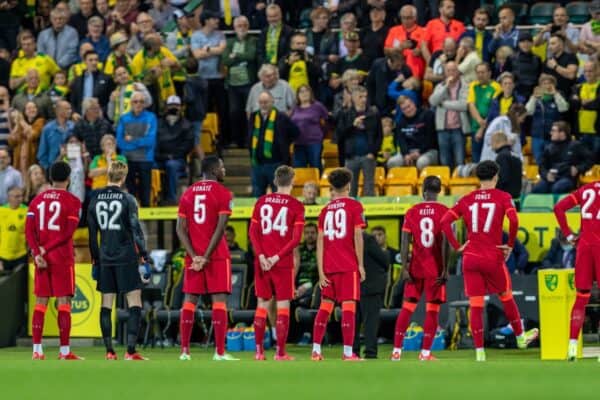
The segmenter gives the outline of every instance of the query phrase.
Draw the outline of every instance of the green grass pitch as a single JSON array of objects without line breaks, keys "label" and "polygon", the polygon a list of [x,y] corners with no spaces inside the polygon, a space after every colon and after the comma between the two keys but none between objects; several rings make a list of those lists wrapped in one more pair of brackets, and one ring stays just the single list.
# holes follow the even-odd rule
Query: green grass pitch
[{"label": "green grass pitch", "polygon": [[[146,349],[141,352],[152,360],[145,362],[105,361],[103,348],[74,348],[86,361],[57,361],[57,348],[45,348],[47,360],[40,362],[30,361],[30,348],[12,348],[0,350],[0,398],[8,400],[76,399],[80,400],[111,399],[175,400],[202,399],[275,399],[282,400],[303,399],[365,399],[369,400],[390,399],[501,399],[505,400],[528,399],[592,399],[597,397],[600,386],[600,364],[594,359],[581,360],[576,363],[539,361],[539,350],[487,350],[487,363],[474,362],[474,350],[436,352],[440,362],[426,363],[417,361],[417,352],[404,352],[402,361],[393,363],[386,359],[390,351],[390,346],[380,347],[380,359],[356,363],[345,363],[340,360],[341,347],[324,347],[325,361],[320,363],[310,362],[310,348],[290,346],[290,352],[298,359],[293,362],[272,362],[273,351],[268,352],[268,362],[255,362],[251,352],[235,353],[243,360],[238,362],[211,362],[212,349],[192,348],[193,361],[181,363],[178,359],[178,349]],[[119,347],[118,351],[120,358],[124,350]]]}]

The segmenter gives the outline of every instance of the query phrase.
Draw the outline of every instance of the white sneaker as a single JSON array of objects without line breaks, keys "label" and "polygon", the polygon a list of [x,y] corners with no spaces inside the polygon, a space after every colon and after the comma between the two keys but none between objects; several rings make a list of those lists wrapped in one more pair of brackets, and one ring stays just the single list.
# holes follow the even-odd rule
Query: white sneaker
[{"label": "white sneaker", "polygon": [[569,342],[568,349],[568,353],[567,360],[571,362],[577,361],[578,345],[578,343],[573,343]]},{"label": "white sneaker", "polygon": [[484,362],[486,361],[486,357],[485,350],[481,349],[476,349],[476,361],[479,362]]},{"label": "white sneaker", "polygon": [[179,358],[180,361],[191,361],[191,355],[188,353],[181,353],[180,357]]},{"label": "white sneaker", "polygon": [[224,355],[218,355],[216,352],[213,357],[213,361],[238,361],[241,359],[237,358],[236,358],[227,353],[222,354]]}]

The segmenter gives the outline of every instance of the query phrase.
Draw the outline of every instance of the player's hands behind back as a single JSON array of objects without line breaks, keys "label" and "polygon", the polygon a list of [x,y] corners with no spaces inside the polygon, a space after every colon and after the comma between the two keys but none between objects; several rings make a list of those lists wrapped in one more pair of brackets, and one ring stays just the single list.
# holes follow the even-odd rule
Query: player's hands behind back
[{"label": "player's hands behind back", "polygon": [[325,276],[321,276],[319,277],[318,286],[322,289],[328,286],[330,282]]},{"label": "player's hands behind back", "polygon": [[504,245],[495,246],[502,251],[505,259],[506,260],[509,258],[513,248],[507,245],[503,244]]},{"label": "player's hands behind back", "polygon": [[359,270],[360,280],[362,282],[364,282],[366,278],[366,272],[365,270],[363,265],[359,266]]},{"label": "player's hands behind back", "polygon": [[197,271],[201,271],[207,262],[206,258],[202,256],[196,256],[192,258],[192,263],[190,267],[192,270]]},{"label": "player's hands behind back", "polygon": [[35,256],[34,260],[37,267],[41,269],[43,269],[47,268],[47,264],[45,260],[41,254]]}]

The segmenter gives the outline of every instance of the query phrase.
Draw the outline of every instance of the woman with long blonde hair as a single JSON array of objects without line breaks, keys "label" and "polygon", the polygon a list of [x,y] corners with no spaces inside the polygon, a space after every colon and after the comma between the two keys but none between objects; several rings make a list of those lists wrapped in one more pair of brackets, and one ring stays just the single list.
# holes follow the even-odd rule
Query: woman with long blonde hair
[{"label": "woman with long blonde hair", "polygon": [[12,112],[12,128],[8,138],[8,142],[13,152],[13,167],[21,172],[22,176],[26,174],[29,166],[35,163],[41,133],[45,123],[45,119],[39,115],[38,108],[34,101],[30,101],[25,104],[24,113],[14,110]]}]

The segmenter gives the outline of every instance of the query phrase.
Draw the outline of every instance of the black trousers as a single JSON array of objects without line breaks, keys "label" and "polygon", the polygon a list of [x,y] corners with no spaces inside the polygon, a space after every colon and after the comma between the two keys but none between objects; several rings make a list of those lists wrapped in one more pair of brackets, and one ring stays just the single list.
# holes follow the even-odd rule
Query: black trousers
[{"label": "black trousers", "polygon": [[231,142],[237,144],[238,147],[243,148],[247,146],[248,128],[248,124],[245,109],[251,85],[246,85],[242,86],[228,86],[229,113],[230,119]]},{"label": "black trousers", "polygon": [[379,294],[371,295],[361,295],[359,306],[357,309],[356,333],[353,347],[356,354],[360,354],[360,340],[359,335],[361,324],[362,323],[363,327],[365,347],[364,357],[369,358],[377,358],[377,345],[380,316],[380,311],[383,305],[383,293]]},{"label": "black trousers", "polygon": [[207,97],[208,101],[207,108],[207,112],[216,112],[219,119],[219,131],[218,144],[220,147],[227,145],[231,142],[231,136],[227,96],[224,94],[226,93],[225,88],[224,79],[207,79]]},{"label": "black trousers", "polygon": [[126,180],[126,186],[129,192],[130,193],[138,198],[142,207],[150,207],[151,181],[151,177],[153,162],[149,161],[128,161],[129,171]]}]

